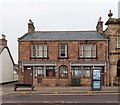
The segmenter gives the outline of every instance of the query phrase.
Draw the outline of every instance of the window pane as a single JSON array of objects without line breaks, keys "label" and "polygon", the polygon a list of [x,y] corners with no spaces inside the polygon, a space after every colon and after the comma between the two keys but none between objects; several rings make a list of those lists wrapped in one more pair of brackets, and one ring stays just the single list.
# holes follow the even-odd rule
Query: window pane
[{"label": "window pane", "polygon": [[96,44],[92,44],[92,50],[96,50]]},{"label": "window pane", "polygon": [[66,66],[61,66],[60,69],[60,78],[67,78],[68,76],[68,71]]},{"label": "window pane", "polygon": [[32,48],[32,57],[35,57],[36,55],[35,43],[34,45],[33,43]]},{"label": "window pane", "polygon": [[80,57],[83,57],[83,44],[80,44]]},{"label": "window pane", "polygon": [[91,67],[83,67],[83,69],[82,73],[83,77],[90,77],[90,73]]},{"label": "window pane", "polygon": [[85,51],[86,50],[91,50],[91,45],[87,44],[84,46]]},{"label": "window pane", "polygon": [[91,44],[84,44],[84,57],[91,57]]},{"label": "window pane", "polygon": [[81,67],[71,67],[72,77],[81,77],[82,75],[81,71]]},{"label": "window pane", "polygon": [[37,45],[39,46],[37,50],[38,50],[38,53],[39,51],[38,57],[43,57],[43,46],[41,45]]},{"label": "window pane", "polygon": [[120,48],[120,35],[118,35],[117,42],[117,47]]},{"label": "window pane", "polygon": [[95,50],[93,51],[92,52],[92,57],[96,57],[96,50]]},{"label": "window pane", "polygon": [[47,57],[47,45],[44,45],[44,57]]},{"label": "window pane", "polygon": [[96,57],[96,44],[92,44],[92,57]]},{"label": "window pane", "polygon": [[87,50],[89,51],[86,50],[84,54],[84,57],[91,57],[91,51]]},{"label": "window pane", "polygon": [[55,77],[55,67],[46,67],[46,76],[49,77]]},{"label": "window pane", "polygon": [[65,49],[65,44],[61,44],[61,49]]},{"label": "window pane", "polygon": [[43,78],[44,74],[44,67],[35,67],[36,74],[34,75],[37,76],[42,76]]},{"label": "window pane", "polygon": [[65,57],[67,57],[67,45],[65,45]]},{"label": "window pane", "polygon": [[65,57],[65,50],[62,50],[61,48],[61,57]]},{"label": "window pane", "polygon": [[67,44],[61,44],[60,47],[60,51],[59,49],[60,53],[60,57],[67,57]]},{"label": "window pane", "polygon": [[44,57],[47,57],[47,52],[48,51],[44,50]]}]

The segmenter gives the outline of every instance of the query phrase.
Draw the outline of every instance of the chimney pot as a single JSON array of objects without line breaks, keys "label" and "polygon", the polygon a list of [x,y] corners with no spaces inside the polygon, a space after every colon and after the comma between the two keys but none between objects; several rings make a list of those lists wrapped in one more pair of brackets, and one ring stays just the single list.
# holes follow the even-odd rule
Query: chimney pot
[{"label": "chimney pot", "polygon": [[97,24],[96,29],[97,32],[102,33],[103,33],[103,21],[100,20],[103,18],[100,17]]},{"label": "chimney pot", "polygon": [[6,40],[6,37],[3,33],[2,35],[2,39]]}]

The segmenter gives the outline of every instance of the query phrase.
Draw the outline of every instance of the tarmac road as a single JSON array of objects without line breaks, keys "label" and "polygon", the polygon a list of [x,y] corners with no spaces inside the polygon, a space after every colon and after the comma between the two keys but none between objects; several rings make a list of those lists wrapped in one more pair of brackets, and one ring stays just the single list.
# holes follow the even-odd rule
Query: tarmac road
[{"label": "tarmac road", "polygon": [[9,95],[4,95],[2,98],[3,103],[118,103],[118,95],[115,94],[111,95],[69,95],[55,94],[57,95],[51,94],[52,95],[48,94],[30,94],[32,95],[28,94],[30,95],[26,94],[7,94]]}]

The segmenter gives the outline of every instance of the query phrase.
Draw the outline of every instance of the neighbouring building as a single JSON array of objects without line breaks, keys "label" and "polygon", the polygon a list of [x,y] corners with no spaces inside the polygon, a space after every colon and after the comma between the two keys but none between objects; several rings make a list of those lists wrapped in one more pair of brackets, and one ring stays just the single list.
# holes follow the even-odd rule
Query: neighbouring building
[{"label": "neighbouring building", "polygon": [[111,10],[108,15],[109,17],[108,21],[104,24],[108,26],[104,33],[105,33],[105,34],[108,38],[108,48],[109,52],[108,50],[109,54],[108,54],[109,56],[109,70],[110,74],[109,72],[110,81],[109,79],[110,83],[111,86],[116,85],[120,85],[120,18],[112,18],[112,14],[113,15],[111,12]]},{"label": "neighbouring building", "polygon": [[45,85],[59,86],[64,85],[64,86],[73,84],[72,83],[72,82],[76,82],[76,86],[77,85],[87,86],[91,84],[91,74],[92,68],[97,68],[101,69],[102,75],[102,84],[105,85],[109,84],[109,72],[108,49],[108,39],[104,33],[103,32],[103,23],[100,18],[98,21],[97,26],[95,31],[35,31],[34,23],[30,20],[29,19],[28,28],[28,32],[18,39],[19,47],[19,52],[18,50],[19,55],[19,59],[18,63],[19,67],[19,81],[20,83],[29,84],[33,84],[34,86]]},{"label": "neighbouring building", "polygon": [[0,84],[11,82],[18,81],[18,66],[16,66],[13,59],[9,49],[7,45],[7,43],[6,36],[4,35],[2,35],[2,39],[0,39],[0,74],[1,72],[0,80]]}]

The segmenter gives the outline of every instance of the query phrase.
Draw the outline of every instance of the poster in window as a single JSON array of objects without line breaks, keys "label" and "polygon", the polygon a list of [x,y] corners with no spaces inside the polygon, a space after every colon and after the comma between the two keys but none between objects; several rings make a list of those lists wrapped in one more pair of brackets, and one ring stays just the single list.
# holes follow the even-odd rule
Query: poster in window
[{"label": "poster in window", "polygon": [[101,83],[100,85],[100,81],[93,81],[93,88],[96,89],[100,89]]},{"label": "poster in window", "polygon": [[93,70],[93,80],[100,80],[100,70]]}]

